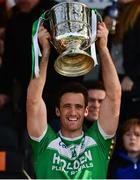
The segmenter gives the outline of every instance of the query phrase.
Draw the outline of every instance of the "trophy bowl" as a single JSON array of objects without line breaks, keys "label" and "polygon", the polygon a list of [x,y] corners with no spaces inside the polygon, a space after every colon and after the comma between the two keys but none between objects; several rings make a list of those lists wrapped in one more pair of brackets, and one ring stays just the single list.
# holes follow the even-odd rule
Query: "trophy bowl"
[{"label": "trophy bowl", "polygon": [[46,16],[45,14],[46,20],[49,15],[50,28],[50,32],[52,36],[52,43],[56,49],[59,53],[59,55],[56,60],[54,64],[54,67],[57,72],[62,75],[70,77],[80,76],[85,74],[87,73],[93,68],[94,64],[94,60],[85,50],[90,46],[93,41],[92,37],[91,36],[91,9],[86,6],[85,4],[77,2],[64,2],[58,4],[54,6],[48,11],[46,11]]}]

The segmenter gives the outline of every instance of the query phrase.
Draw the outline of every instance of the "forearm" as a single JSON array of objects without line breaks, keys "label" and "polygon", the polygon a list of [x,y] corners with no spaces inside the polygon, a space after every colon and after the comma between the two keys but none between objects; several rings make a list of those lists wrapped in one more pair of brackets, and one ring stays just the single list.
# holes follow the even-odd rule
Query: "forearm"
[{"label": "forearm", "polygon": [[119,80],[117,74],[116,70],[112,61],[112,59],[109,52],[107,48],[103,48],[105,49],[100,49],[100,51],[99,53],[101,58],[102,72],[102,76],[106,93],[106,97],[100,109],[101,114],[100,112],[99,121],[101,126],[107,134],[112,135],[115,133],[118,125],[119,115],[120,111],[121,93],[121,88]]},{"label": "forearm", "polygon": [[34,100],[42,97],[42,94],[44,87],[47,76],[47,69],[49,56],[47,56],[43,55],[40,62],[40,66],[39,77],[35,77],[32,79],[30,81],[28,88],[28,96],[33,98]]},{"label": "forearm", "polygon": [[41,136],[47,126],[47,112],[45,104],[42,98],[42,94],[46,79],[47,68],[48,64],[48,60],[49,56],[45,56],[43,55],[41,59],[40,66],[40,73],[38,78],[36,77],[33,79],[31,79],[28,89],[27,96],[27,106],[26,104],[27,110],[27,125],[28,131],[30,136],[37,137]]}]

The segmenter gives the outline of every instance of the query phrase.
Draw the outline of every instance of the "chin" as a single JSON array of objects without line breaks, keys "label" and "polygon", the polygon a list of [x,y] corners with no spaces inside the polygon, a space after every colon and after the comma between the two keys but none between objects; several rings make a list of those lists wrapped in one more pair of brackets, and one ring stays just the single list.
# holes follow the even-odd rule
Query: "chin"
[{"label": "chin", "polygon": [[88,121],[93,122],[97,120],[98,119],[95,115],[94,117],[88,118],[87,117]]},{"label": "chin", "polygon": [[67,128],[71,131],[76,131],[81,129],[79,127],[71,126]]}]

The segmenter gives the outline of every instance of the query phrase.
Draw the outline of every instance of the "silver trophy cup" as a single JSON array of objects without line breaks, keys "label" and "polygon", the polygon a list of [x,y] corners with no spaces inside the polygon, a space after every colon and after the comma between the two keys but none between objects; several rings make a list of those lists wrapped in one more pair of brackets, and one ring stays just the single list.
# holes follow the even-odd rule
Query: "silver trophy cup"
[{"label": "silver trophy cup", "polygon": [[93,39],[91,32],[91,14],[92,10],[84,4],[83,3],[75,2],[64,2],[58,4],[54,6],[48,11],[46,11],[45,18],[47,21],[49,18],[50,26],[50,30],[52,37],[52,43],[60,55],[57,58],[54,64],[54,67],[57,72],[62,75],[70,77],[74,77],[83,75],[89,72],[94,66],[94,59],[85,51],[89,46],[90,48],[91,43],[95,42],[96,38],[95,36]]}]

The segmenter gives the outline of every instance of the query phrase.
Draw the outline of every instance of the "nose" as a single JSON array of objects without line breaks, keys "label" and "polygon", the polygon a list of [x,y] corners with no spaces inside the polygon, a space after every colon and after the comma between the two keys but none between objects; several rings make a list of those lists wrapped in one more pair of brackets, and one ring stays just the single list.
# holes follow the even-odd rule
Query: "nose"
[{"label": "nose", "polygon": [[71,107],[71,115],[76,115],[76,108],[75,107]]},{"label": "nose", "polygon": [[95,101],[92,101],[90,105],[94,107],[95,108],[99,108],[100,106],[100,102],[97,100],[93,100]]},{"label": "nose", "polygon": [[135,134],[131,133],[130,138],[132,140],[136,138]]},{"label": "nose", "polygon": [[100,104],[99,100],[95,100],[95,106],[98,107],[100,106]]}]

